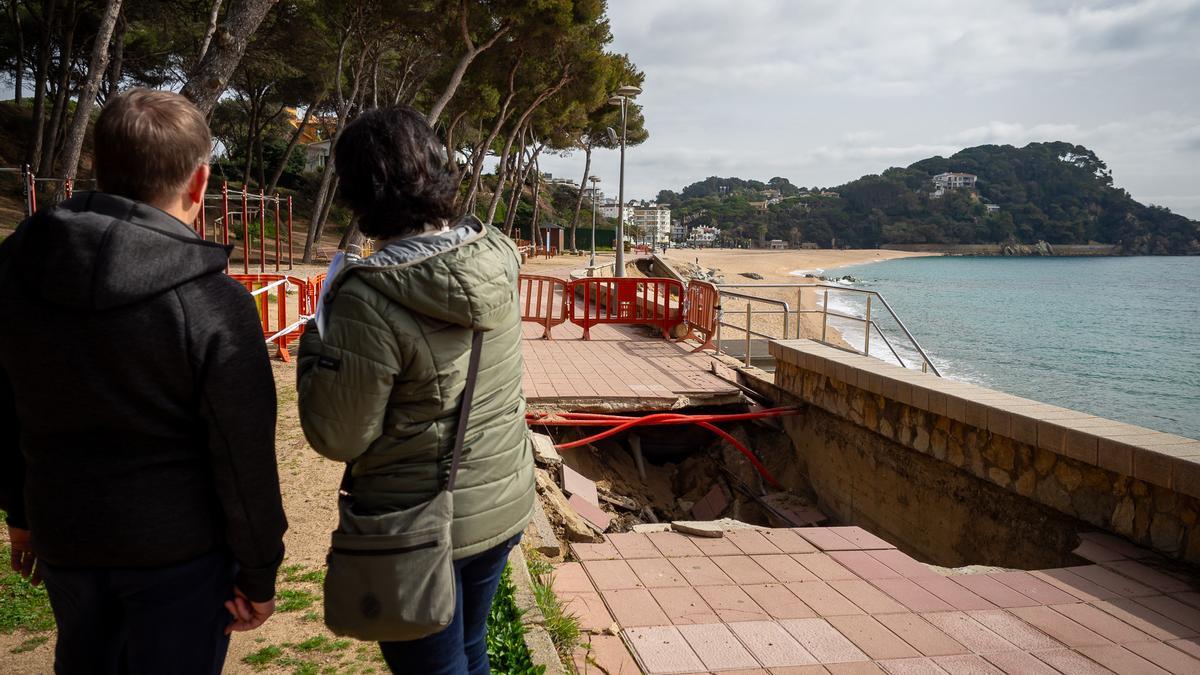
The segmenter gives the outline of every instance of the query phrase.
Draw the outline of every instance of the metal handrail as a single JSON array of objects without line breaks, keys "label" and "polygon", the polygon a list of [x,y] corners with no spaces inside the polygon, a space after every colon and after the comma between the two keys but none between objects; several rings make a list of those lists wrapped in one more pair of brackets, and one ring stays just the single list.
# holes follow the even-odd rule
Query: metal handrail
[{"label": "metal handrail", "polygon": [[[796,338],[800,338],[802,329],[801,314],[818,313],[822,315],[822,334],[818,341],[824,344],[856,353],[869,355],[872,327],[902,367],[908,367],[891,342],[871,315],[873,301],[877,300],[899,327],[922,361],[921,368],[923,372],[931,372],[940,377],[940,372],[911,332],[882,295],[876,291],[825,284],[795,283],[737,283],[717,285],[721,295],[747,300],[747,324],[744,328],[719,321],[719,325],[745,331],[747,335],[747,348],[746,361],[749,366],[749,342],[751,333],[766,338],[774,337],[751,331],[752,312],[750,302],[757,302],[785,306],[784,336],[786,340],[788,332],[788,315],[791,310],[785,301],[729,290],[736,288],[774,288],[797,289],[798,297]],[[830,342],[828,338],[828,321],[830,316],[860,322],[864,327],[863,345],[861,351]],[[855,293],[866,296],[865,318],[829,310],[829,291]],[[820,309],[803,309],[803,289],[823,289],[823,296]],[[780,314],[780,311],[759,310],[758,314]],[[720,350],[720,336],[718,331],[718,350]]]}]

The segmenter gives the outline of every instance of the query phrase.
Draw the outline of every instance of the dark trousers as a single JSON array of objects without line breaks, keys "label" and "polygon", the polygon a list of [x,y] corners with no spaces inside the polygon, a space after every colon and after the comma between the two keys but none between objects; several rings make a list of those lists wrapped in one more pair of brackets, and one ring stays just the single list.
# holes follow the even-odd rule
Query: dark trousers
[{"label": "dark trousers", "polygon": [[479,554],[455,562],[456,587],[457,591],[455,616],[450,626],[440,632],[422,639],[402,642],[381,642],[380,646],[384,659],[393,673],[409,673],[427,675],[486,675],[490,672],[486,644],[487,619],[509,552],[520,540],[519,534],[506,542]]},{"label": "dark trousers", "polygon": [[230,639],[222,632],[232,618],[222,604],[232,597],[235,566],[227,552],[214,552],[181,564],[151,569],[72,569],[43,565],[45,581],[58,629],[54,669],[61,674],[88,673],[169,673],[220,674]]}]

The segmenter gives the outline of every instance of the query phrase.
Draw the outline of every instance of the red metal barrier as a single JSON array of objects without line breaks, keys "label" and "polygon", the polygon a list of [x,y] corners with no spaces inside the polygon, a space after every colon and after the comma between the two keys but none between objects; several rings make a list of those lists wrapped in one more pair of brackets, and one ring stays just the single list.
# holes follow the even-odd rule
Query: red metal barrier
[{"label": "red metal barrier", "polygon": [[[231,274],[230,277],[243,284],[254,298],[263,330],[264,339],[269,343],[275,343],[278,348],[278,354],[283,361],[289,361],[288,344],[297,339],[304,331],[306,320],[311,317],[310,290],[310,281],[291,276],[276,274]],[[295,287],[295,320],[289,320],[289,287]],[[270,300],[270,294],[273,290],[275,295],[274,309]]]},{"label": "red metal barrier", "polygon": [[326,277],[326,273],[322,273],[308,278],[308,314],[314,314],[318,305]]},{"label": "red metal barrier", "polygon": [[683,318],[689,332],[685,339],[689,338],[697,340],[701,344],[692,352],[696,352],[706,349],[715,349],[713,338],[716,332],[720,309],[720,293],[714,284],[691,279],[688,285],[683,310]]},{"label": "red metal barrier", "polygon": [[678,280],[663,278],[611,278],[597,277],[579,279],[571,282],[568,287],[571,296],[582,300],[582,304],[576,302],[570,303],[570,320],[583,328],[585,340],[590,339],[590,327],[599,324],[639,324],[657,326],[668,340],[673,328],[683,322],[682,312],[683,286]]},{"label": "red metal barrier", "polygon": [[565,322],[569,317],[568,301],[571,295],[568,289],[568,283],[561,279],[546,276],[528,275],[520,275],[518,281],[518,296],[520,303],[522,321],[534,322],[544,326],[543,339],[552,339],[551,328]]}]

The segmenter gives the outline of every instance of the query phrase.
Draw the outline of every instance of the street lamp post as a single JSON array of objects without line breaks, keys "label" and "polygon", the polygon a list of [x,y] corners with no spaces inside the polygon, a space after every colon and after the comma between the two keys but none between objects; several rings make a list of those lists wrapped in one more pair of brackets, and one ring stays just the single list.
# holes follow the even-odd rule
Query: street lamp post
[{"label": "street lamp post", "polygon": [[624,221],[623,217],[624,203],[624,175],[627,122],[626,110],[629,99],[641,93],[641,89],[631,85],[626,85],[618,88],[609,100],[609,104],[620,105],[621,117],[619,193],[618,210],[618,217],[615,246],[616,250],[616,258],[614,266],[614,277],[624,277]]},{"label": "street lamp post", "polygon": [[592,194],[591,201],[592,210],[591,251],[589,267],[594,267],[596,264],[596,245],[597,191],[598,189],[597,184],[601,179],[595,175],[588,177],[592,184],[591,190]]}]

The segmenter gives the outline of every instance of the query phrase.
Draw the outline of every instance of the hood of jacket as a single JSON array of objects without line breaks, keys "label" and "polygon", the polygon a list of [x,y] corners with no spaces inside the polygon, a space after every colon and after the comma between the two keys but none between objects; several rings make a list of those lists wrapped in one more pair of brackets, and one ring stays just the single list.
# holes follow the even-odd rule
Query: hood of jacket
[{"label": "hood of jacket", "polygon": [[97,192],[86,192],[36,213],[5,243],[12,247],[4,256],[25,291],[50,303],[81,309],[102,310],[124,306],[161,293],[206,274],[225,270],[229,248],[200,239],[190,227],[155,207],[120,196]]},{"label": "hood of jacket", "polygon": [[496,229],[484,226],[475,216],[465,216],[447,230],[404,237],[389,243],[371,256],[349,263],[338,276],[334,288],[354,276],[390,300],[418,314],[477,330],[491,330],[502,324],[511,312],[516,296],[518,265],[514,244]]}]

